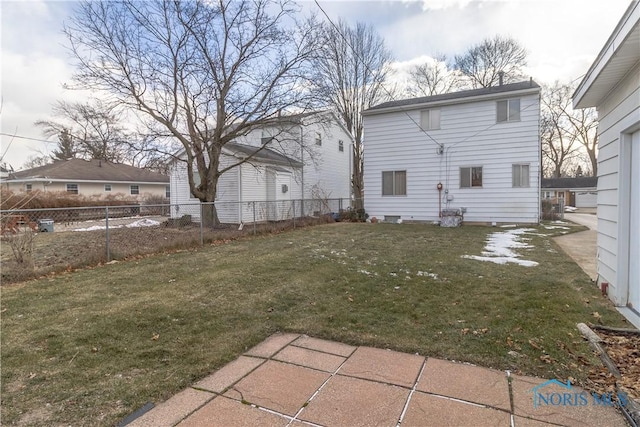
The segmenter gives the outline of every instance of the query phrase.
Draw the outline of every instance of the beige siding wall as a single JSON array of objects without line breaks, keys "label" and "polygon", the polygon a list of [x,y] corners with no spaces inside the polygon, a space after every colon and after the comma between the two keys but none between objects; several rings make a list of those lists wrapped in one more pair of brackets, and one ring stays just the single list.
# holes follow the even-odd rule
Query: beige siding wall
[{"label": "beige siding wall", "polygon": [[[151,196],[160,197],[165,197],[166,193],[166,188],[169,183],[154,184],[142,183],[109,183],[111,186],[111,191],[105,191],[105,183],[78,182],[74,181],[64,182],[51,182],[46,184],[40,181],[32,182],[31,191],[56,192],[67,192],[67,184],[76,184],[78,188],[78,194],[87,197],[100,197],[115,196],[119,194],[138,200],[143,200],[147,197]],[[10,190],[16,192],[26,191],[26,184],[22,182],[18,183],[8,181],[3,184]],[[137,185],[139,189],[139,195],[131,195],[131,185]]]}]

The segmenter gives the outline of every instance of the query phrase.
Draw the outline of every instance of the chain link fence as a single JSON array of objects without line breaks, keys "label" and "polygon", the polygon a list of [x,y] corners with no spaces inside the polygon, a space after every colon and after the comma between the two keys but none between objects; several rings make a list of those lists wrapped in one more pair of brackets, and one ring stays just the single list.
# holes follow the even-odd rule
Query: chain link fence
[{"label": "chain link fence", "polygon": [[542,220],[560,220],[564,219],[565,206],[565,202],[564,198],[546,198],[541,201]]},{"label": "chain link fence", "polygon": [[349,199],[293,200],[114,206],[41,209],[16,209],[0,211],[1,236],[0,255],[3,283],[23,280],[52,272],[92,265],[138,255],[188,248],[213,242],[232,240],[245,235],[269,233],[316,224],[329,222],[353,216]]}]

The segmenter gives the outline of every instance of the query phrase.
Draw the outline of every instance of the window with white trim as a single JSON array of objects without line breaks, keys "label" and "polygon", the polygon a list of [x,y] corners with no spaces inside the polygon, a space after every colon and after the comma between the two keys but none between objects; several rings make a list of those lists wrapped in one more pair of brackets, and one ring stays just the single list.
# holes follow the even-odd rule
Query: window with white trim
[{"label": "window with white trim", "polygon": [[25,184],[25,191],[28,192],[32,192],[32,184]]},{"label": "window with white trim", "polygon": [[344,142],[341,140],[339,140],[338,143],[338,148],[339,152],[344,152]]},{"label": "window with white trim", "polygon": [[497,123],[505,122],[520,121],[520,98],[497,101],[497,112],[496,119]]},{"label": "window with white trim", "polygon": [[165,188],[165,198],[170,198],[171,194],[170,185],[166,185]]},{"label": "window with white trim", "polygon": [[78,185],[76,184],[71,184],[67,183],[66,186],[66,192],[72,194],[78,194]]},{"label": "window with white trim", "polygon": [[105,184],[104,187],[104,191],[106,192],[110,192],[112,191],[112,187],[111,184]]},{"label": "window with white trim", "polygon": [[460,188],[482,188],[482,167],[461,167],[460,170]]},{"label": "window with white trim", "polygon": [[512,187],[517,188],[530,187],[529,176],[529,164],[512,164]]},{"label": "window with white trim", "polygon": [[322,136],[320,132],[316,132],[315,140],[315,144],[319,146],[323,145],[322,144]]},{"label": "window with white trim", "polygon": [[403,196],[407,194],[406,185],[406,171],[382,171],[382,196]]},{"label": "window with white trim", "polygon": [[423,130],[433,130],[440,129],[440,109],[431,109],[427,110],[422,110],[420,113],[420,125]]},{"label": "window with white trim", "polygon": [[139,189],[139,185],[130,185],[130,194],[133,195],[138,195],[140,194]]}]

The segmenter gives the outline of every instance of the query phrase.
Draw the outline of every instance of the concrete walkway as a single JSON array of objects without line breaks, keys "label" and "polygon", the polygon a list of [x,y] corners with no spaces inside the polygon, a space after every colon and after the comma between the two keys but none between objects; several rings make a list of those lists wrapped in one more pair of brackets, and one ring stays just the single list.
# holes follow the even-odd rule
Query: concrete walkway
[{"label": "concrete walkway", "polygon": [[591,214],[565,213],[565,219],[589,227],[589,230],[565,235],[554,238],[556,242],[582,269],[595,282],[597,278],[597,216]]},{"label": "concrete walkway", "polygon": [[[350,426],[503,426],[536,427],[548,425],[587,426],[625,426],[624,418],[614,407],[595,405],[592,397],[576,387],[567,388],[546,380],[432,358],[367,347],[357,347],[296,334],[276,334],[216,372],[147,412],[127,425],[136,427],[189,426]],[[534,407],[534,394],[547,399],[551,404],[538,399]],[[578,401],[574,396],[584,396],[576,406],[569,403]],[[566,404],[558,403],[562,398]]]}]

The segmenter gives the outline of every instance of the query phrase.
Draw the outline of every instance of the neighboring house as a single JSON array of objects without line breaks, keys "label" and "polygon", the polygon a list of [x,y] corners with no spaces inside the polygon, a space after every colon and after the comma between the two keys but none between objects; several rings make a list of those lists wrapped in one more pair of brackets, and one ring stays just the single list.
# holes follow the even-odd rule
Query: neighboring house
[{"label": "neighboring house", "polygon": [[562,200],[564,206],[572,206],[578,208],[596,208],[597,204],[597,177],[576,177],[572,178],[566,177],[560,178],[543,178],[541,185],[541,195],[543,200],[550,200],[555,204]]},{"label": "neighboring house", "polygon": [[598,264],[598,282],[617,306],[626,308],[620,310],[640,328],[640,246],[640,2],[634,1],[630,5],[575,92],[573,100],[575,108],[596,107],[599,116],[598,139]]},{"label": "neighboring house", "polygon": [[[299,115],[284,116],[274,119],[271,125],[257,129],[223,147],[219,168],[224,168],[250,157],[248,161],[223,173],[218,182],[216,206],[220,222],[228,223],[252,222],[255,214],[256,221],[281,220],[300,215],[300,210],[304,208],[305,212],[312,214],[317,210],[311,202],[293,205],[292,200],[318,200],[341,199],[345,210],[349,205],[351,190],[351,164],[352,138],[333,113],[318,112]],[[186,162],[176,160],[171,167],[171,203],[174,204],[172,216],[190,215],[198,221],[200,215],[199,211],[192,206],[199,202],[191,193],[188,182]],[[194,180],[199,183],[199,175],[194,171]],[[244,202],[257,202],[252,205]],[[180,205],[191,204],[191,207]]]},{"label": "neighboring house", "polygon": [[540,215],[540,149],[539,128],[540,106],[540,86],[531,80],[518,83],[385,103],[366,110],[364,116],[366,147],[364,158],[365,209],[369,216],[388,221],[438,221],[442,210],[463,210],[465,221],[481,223],[538,223]]},{"label": "neighboring house", "polygon": [[100,160],[69,159],[34,168],[11,173],[7,178],[2,180],[2,187],[15,192],[30,192],[34,191],[53,192],[63,192],[91,197],[105,197],[110,195],[123,194],[129,198],[142,199],[150,196],[163,197],[169,197],[169,177],[161,174],[123,164],[118,164]]}]

